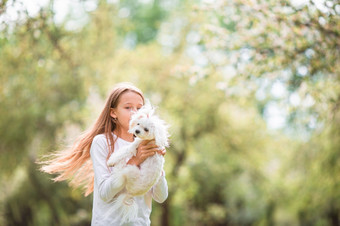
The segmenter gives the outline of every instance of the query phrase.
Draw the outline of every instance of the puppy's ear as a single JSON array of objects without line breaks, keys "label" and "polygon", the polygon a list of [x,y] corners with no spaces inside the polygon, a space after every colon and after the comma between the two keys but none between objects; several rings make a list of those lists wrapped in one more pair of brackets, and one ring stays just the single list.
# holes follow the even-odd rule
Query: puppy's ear
[{"label": "puppy's ear", "polygon": [[168,139],[169,135],[167,131],[167,126],[164,122],[160,120],[155,126],[155,141],[157,146],[162,147],[167,147],[169,146]]},{"label": "puppy's ear", "polygon": [[147,115],[145,114],[140,114],[137,118],[137,119],[141,119],[147,117]]},{"label": "puppy's ear", "polygon": [[151,103],[149,99],[145,99],[145,102],[143,106],[145,108],[152,108],[152,107]]},{"label": "puppy's ear", "polygon": [[155,109],[151,104],[149,100],[150,99],[145,99],[145,103],[141,110],[144,114],[145,113],[148,118],[152,116],[154,113]]},{"label": "puppy's ear", "polygon": [[155,110],[156,109],[152,108],[148,111],[147,116],[149,118],[154,114]]}]

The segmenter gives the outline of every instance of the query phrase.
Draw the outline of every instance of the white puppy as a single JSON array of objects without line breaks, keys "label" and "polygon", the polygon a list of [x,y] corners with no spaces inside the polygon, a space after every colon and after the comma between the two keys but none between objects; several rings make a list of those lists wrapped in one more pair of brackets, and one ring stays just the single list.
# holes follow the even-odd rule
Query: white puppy
[{"label": "white puppy", "polygon": [[126,179],[126,192],[121,193],[114,201],[112,210],[109,213],[121,214],[122,223],[136,220],[138,211],[138,205],[132,197],[146,194],[159,179],[161,175],[164,163],[164,157],[158,153],[148,158],[138,167],[134,165],[130,165],[126,164],[127,160],[136,155],[138,146],[142,140],[150,140],[155,139],[156,144],[160,150],[168,146],[168,139],[169,135],[167,131],[167,126],[164,121],[158,118],[154,113],[154,110],[148,103],[130,118],[129,132],[135,135],[135,141],[130,145],[127,146],[118,152],[114,152],[110,157],[107,163],[108,166],[114,166],[115,171],[120,177],[119,179],[123,184]]}]

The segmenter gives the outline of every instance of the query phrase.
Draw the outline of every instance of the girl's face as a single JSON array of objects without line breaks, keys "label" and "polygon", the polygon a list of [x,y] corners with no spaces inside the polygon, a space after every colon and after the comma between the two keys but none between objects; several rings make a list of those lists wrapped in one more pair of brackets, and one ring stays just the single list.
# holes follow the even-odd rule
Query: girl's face
[{"label": "girl's face", "polygon": [[142,97],[138,94],[132,91],[128,91],[120,95],[118,102],[118,103],[116,108],[111,109],[110,116],[117,119],[116,123],[122,132],[127,132],[129,128],[129,122],[132,114],[134,113],[138,110],[143,106],[143,101]]}]

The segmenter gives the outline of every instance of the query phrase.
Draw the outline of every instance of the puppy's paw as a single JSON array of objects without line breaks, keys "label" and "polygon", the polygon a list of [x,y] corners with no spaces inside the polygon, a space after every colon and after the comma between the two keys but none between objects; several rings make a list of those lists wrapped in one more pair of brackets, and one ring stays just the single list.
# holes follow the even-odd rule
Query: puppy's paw
[{"label": "puppy's paw", "polygon": [[117,164],[118,161],[113,154],[112,154],[107,162],[107,166],[112,167],[116,164]]}]

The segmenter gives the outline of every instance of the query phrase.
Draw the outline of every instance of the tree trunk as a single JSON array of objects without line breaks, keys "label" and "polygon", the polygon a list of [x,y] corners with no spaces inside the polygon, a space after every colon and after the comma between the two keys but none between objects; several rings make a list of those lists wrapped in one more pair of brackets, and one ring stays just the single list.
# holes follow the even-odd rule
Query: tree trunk
[{"label": "tree trunk", "polygon": [[332,208],[330,212],[328,213],[328,217],[329,219],[330,225],[335,226],[339,226],[340,224],[339,217],[339,213],[337,212],[335,208]]},{"label": "tree trunk", "polygon": [[160,225],[164,226],[168,226],[170,225],[169,218],[170,213],[169,212],[170,200],[169,196],[168,198],[162,205],[163,209],[162,207],[161,222],[162,223]]}]

